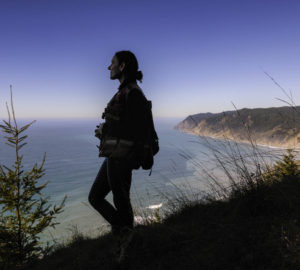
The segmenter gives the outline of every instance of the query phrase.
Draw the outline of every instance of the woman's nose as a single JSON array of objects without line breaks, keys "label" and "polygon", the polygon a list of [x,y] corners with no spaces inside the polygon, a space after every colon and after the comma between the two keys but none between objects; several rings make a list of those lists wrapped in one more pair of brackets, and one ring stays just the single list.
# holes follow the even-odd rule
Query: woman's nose
[{"label": "woman's nose", "polygon": [[112,69],[110,67],[112,66],[108,66],[108,70]]}]

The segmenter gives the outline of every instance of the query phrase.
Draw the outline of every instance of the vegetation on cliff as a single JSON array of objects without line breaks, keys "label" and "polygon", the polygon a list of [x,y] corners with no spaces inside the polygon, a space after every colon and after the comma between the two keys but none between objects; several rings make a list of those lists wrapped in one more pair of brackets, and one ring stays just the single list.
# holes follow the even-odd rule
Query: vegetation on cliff
[{"label": "vegetation on cliff", "polygon": [[175,126],[175,129],[186,132],[190,132],[198,135],[211,137],[231,139],[246,142],[248,141],[248,132],[251,131],[251,136],[255,139],[257,143],[268,145],[291,148],[300,148],[300,107],[295,107],[287,106],[285,107],[262,108],[252,109],[248,109],[246,108],[234,111],[229,111],[221,113],[211,114],[206,113],[202,114],[191,115]]}]

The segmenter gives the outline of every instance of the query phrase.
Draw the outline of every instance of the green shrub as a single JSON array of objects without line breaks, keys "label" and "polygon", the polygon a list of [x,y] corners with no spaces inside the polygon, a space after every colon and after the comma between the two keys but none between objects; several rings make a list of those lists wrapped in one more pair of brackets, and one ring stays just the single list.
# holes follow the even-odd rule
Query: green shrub
[{"label": "green shrub", "polygon": [[45,197],[41,192],[46,186],[48,182],[38,185],[38,181],[44,174],[44,170],[45,154],[40,165],[35,164],[30,171],[24,171],[22,163],[23,157],[20,153],[21,148],[26,145],[25,140],[28,136],[23,134],[31,125],[34,121],[22,127],[18,127],[15,115],[12,98],[12,91],[11,94],[11,106],[12,116],[7,104],[8,117],[8,121],[3,120],[4,125],[0,125],[0,127],[5,134],[6,143],[14,149],[15,153],[15,160],[14,165],[10,168],[4,165],[0,165],[0,269],[7,269],[14,266],[20,266],[33,259],[42,256],[50,247],[43,248],[39,240],[39,234],[45,230],[49,226],[53,227],[57,224],[54,221],[55,216],[62,211],[66,197],[63,200],[59,206],[54,205],[53,208],[48,202],[50,197]]}]

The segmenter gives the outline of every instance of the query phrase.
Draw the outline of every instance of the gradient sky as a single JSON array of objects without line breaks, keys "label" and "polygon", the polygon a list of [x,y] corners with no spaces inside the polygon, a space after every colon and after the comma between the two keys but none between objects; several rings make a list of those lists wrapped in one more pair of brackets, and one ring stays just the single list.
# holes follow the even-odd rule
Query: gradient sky
[{"label": "gradient sky", "polygon": [[205,112],[218,112],[234,109],[231,101],[239,108],[250,108],[280,106],[286,105],[275,98],[286,98],[279,88],[262,71],[266,71],[288,91],[292,91],[295,104],[300,104],[300,1],[278,0],[254,0],[160,1],[127,0],[101,1],[84,0],[80,1],[50,0],[0,1],[0,118],[6,118],[5,101],[9,101],[9,84],[13,85],[14,100],[17,117],[34,118],[100,117],[105,105],[117,90],[119,82],[110,80],[107,68],[114,53],[120,50],[130,50],[135,53],[144,76],[141,86],[148,99],[152,100],[154,117],[185,117],[190,114]]}]

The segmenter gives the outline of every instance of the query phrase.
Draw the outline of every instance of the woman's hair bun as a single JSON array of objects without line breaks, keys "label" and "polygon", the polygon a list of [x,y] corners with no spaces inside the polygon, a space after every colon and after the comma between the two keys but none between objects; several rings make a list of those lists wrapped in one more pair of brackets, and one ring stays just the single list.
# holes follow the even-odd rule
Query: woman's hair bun
[{"label": "woman's hair bun", "polygon": [[136,74],[136,79],[140,81],[141,82],[142,82],[143,74],[141,71],[137,71]]}]

